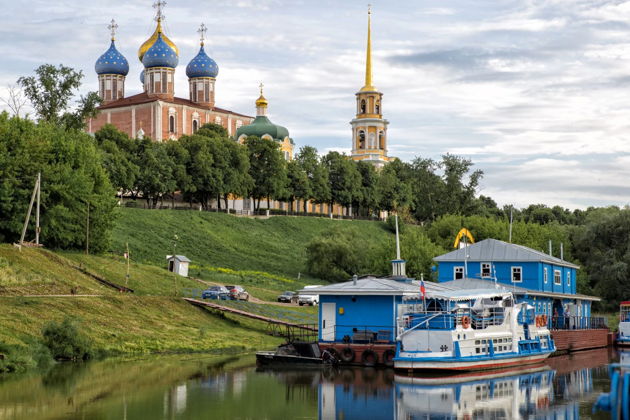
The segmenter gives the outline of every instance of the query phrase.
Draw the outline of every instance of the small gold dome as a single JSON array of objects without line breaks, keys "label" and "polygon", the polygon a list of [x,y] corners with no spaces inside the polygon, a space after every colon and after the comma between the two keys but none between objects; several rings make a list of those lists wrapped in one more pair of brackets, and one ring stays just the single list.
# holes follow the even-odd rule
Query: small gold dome
[{"label": "small gold dome", "polygon": [[148,40],[143,43],[139,49],[138,54],[138,59],[142,62],[144,55],[153,45],[157,41],[159,32],[162,34],[162,38],[168,46],[169,45],[173,50],[179,58],[179,50],[175,44],[165,35],[162,29],[161,21],[162,20],[158,19],[156,28],[152,36]]},{"label": "small gold dome", "polygon": [[263,88],[264,86],[261,82],[260,87],[260,95],[258,99],[256,101],[256,106],[259,107],[266,107],[268,106],[268,102],[266,98],[264,97],[263,92]]}]

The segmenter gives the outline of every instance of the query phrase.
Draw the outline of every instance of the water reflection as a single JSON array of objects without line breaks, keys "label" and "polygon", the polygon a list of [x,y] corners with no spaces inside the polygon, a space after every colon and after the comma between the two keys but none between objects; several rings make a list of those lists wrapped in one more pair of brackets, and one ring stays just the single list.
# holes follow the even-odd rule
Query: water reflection
[{"label": "water reflection", "polygon": [[494,371],[481,374],[464,374],[448,377],[408,377],[394,374],[391,370],[364,369],[292,370],[260,370],[253,367],[253,358],[231,358],[175,357],[133,362],[110,361],[83,365],[62,365],[43,375],[32,375],[0,380],[0,420],[45,419],[267,419],[309,418],[330,419],[518,419],[523,418],[546,419],[590,418],[593,403],[600,392],[607,391],[610,385],[606,367],[610,361],[608,352],[603,350],[550,359],[546,364],[515,371]]}]

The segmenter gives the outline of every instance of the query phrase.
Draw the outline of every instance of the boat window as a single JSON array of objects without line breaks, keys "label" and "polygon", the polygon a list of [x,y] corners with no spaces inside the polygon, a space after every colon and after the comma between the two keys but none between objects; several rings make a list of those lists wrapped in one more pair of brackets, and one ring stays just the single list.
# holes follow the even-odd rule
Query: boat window
[{"label": "boat window", "polygon": [[491,277],[491,267],[490,263],[481,263],[481,277],[483,278],[487,278]]},{"label": "boat window", "polygon": [[554,284],[557,285],[561,285],[561,274],[560,270],[554,270]]},{"label": "boat window", "polygon": [[475,340],[475,344],[478,345],[480,344],[480,340]]},{"label": "boat window", "polygon": [[443,311],[442,304],[441,306],[440,302],[434,299],[432,299],[428,301],[427,306],[427,311],[432,312],[438,312]]},{"label": "boat window", "polygon": [[547,268],[544,268],[544,273],[543,271],[544,277],[543,275],[544,279],[544,283],[547,284],[548,282],[548,272]]},{"label": "boat window", "polygon": [[464,267],[458,266],[459,267],[454,267],[454,280],[459,280],[464,278]]}]

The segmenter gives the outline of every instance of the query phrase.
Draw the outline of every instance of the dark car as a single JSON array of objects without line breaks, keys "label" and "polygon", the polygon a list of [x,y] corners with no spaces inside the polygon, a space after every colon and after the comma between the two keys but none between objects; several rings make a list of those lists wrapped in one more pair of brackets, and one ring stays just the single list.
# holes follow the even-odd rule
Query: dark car
[{"label": "dark car", "polygon": [[227,288],[230,294],[230,298],[233,300],[242,300],[249,301],[249,294],[242,286],[236,285],[226,285],[226,290]]},{"label": "dark car", "polygon": [[294,292],[290,291],[285,291],[284,293],[278,296],[277,300],[278,302],[291,303],[297,302],[298,295]]},{"label": "dark car", "polygon": [[228,300],[230,297],[230,293],[228,289],[222,286],[212,286],[202,292],[202,299],[207,299]]}]

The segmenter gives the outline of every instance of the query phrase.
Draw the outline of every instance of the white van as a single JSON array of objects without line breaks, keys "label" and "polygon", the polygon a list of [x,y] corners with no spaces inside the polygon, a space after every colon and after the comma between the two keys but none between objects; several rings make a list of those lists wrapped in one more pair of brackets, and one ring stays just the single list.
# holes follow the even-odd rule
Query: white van
[{"label": "white van", "polygon": [[317,289],[321,285],[310,285],[305,287],[299,291],[298,302],[299,306],[307,305],[314,306],[319,304],[319,296],[314,289]]}]

